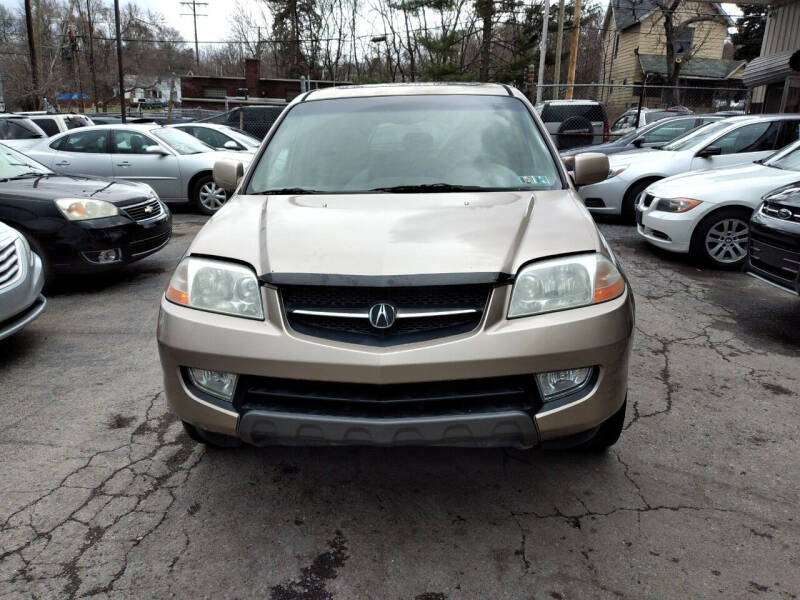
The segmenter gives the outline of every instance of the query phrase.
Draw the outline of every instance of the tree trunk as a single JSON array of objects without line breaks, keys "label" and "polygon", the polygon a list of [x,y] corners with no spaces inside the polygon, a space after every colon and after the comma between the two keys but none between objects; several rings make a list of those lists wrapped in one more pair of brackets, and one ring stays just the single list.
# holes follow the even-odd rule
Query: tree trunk
[{"label": "tree trunk", "polygon": [[476,3],[476,11],[482,20],[482,37],[480,55],[480,65],[479,80],[486,83],[489,79],[490,55],[492,39],[492,24],[494,9],[494,5],[492,0],[478,0]]},{"label": "tree trunk", "polygon": [[680,91],[678,89],[681,64],[676,61],[674,39],[674,30],[673,13],[670,11],[663,11],[666,51],[666,58],[667,80],[668,85],[672,87],[672,101],[674,106],[680,104]]}]

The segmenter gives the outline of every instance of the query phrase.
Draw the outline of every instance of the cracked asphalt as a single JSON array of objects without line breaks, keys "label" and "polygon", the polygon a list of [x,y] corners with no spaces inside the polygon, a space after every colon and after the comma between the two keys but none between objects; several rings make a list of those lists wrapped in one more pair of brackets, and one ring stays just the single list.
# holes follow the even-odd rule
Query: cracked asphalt
[{"label": "cracked asphalt", "polygon": [[600,224],[625,266],[637,297],[637,331],[631,366],[627,428],[617,446],[604,455],[459,449],[279,448],[214,451],[193,444],[165,408],[155,338],[158,302],[169,275],[204,218],[177,213],[174,239],[164,251],[113,275],[69,281],[52,295],[46,313],[20,334],[0,343],[0,595],[4,598],[261,598],[273,600],[371,599],[436,600],[468,598],[517,599],[620,598],[796,598],[800,591],[800,444],[798,440],[800,385],[800,301],[738,273],[711,272],[647,247],[628,226]]}]

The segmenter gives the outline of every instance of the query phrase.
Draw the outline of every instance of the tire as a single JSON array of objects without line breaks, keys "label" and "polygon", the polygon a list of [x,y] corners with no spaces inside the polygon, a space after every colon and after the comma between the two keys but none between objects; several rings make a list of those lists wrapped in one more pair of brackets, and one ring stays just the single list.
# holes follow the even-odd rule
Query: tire
[{"label": "tire", "polygon": [[192,196],[193,202],[202,214],[212,215],[218,211],[224,204],[227,200],[227,193],[216,185],[211,174],[200,177],[195,183]]},{"label": "tire", "polygon": [[630,224],[635,224],[635,208],[636,202],[640,194],[651,184],[658,180],[658,178],[652,178],[639,181],[630,186],[624,195],[621,207],[620,219],[623,223]]},{"label": "tire", "polygon": [[597,432],[594,437],[586,442],[581,448],[583,450],[601,452],[614,445],[620,437],[624,425],[627,403],[627,397],[619,410],[601,424]]},{"label": "tire", "polygon": [[242,442],[238,438],[208,431],[198,428],[186,421],[182,421],[183,426],[186,433],[193,441],[200,443],[213,448],[222,449],[235,448],[241,446]]},{"label": "tire", "polygon": [[562,134],[567,131],[573,132],[568,135],[558,135],[556,144],[559,150],[564,150],[576,147],[589,146],[593,144],[594,130],[592,124],[587,118],[579,116],[574,116],[568,118],[562,122],[557,133]]},{"label": "tire", "polygon": [[723,270],[740,270],[747,260],[749,236],[749,222],[752,212],[743,208],[725,208],[714,212],[705,218],[695,230],[692,236],[690,252],[695,259],[711,267]]}]

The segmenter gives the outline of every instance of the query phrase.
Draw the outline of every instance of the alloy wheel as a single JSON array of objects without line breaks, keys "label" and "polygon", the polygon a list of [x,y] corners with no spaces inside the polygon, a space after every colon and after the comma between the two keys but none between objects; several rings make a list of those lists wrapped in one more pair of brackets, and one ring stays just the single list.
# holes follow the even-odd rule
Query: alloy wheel
[{"label": "alloy wheel", "polygon": [[748,223],[738,218],[725,218],[716,223],[708,230],[705,240],[705,248],[708,255],[719,263],[730,264],[743,260],[747,255],[749,232]]},{"label": "alloy wheel", "polygon": [[210,181],[203,184],[199,191],[199,201],[204,207],[212,211],[218,210],[225,204],[227,197],[225,191],[213,181]]}]

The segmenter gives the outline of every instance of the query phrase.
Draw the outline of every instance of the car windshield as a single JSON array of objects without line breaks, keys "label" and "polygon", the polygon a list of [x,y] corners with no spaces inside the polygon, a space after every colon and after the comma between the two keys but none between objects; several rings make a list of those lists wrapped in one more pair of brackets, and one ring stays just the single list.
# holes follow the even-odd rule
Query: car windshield
[{"label": "car windshield", "polygon": [[214,149],[196,138],[180,130],[172,128],[158,128],[150,131],[154,135],[173,149],[180,154],[185,155],[201,153],[213,151]]},{"label": "car windshield", "polygon": [[562,189],[563,185],[555,161],[531,115],[520,100],[506,96],[468,95],[425,95],[421,96],[395,96],[313,101],[296,104],[286,116],[253,170],[247,193],[301,193],[305,191],[336,193],[379,191],[450,191],[457,189],[524,190]]},{"label": "car windshield", "polygon": [[92,121],[86,117],[82,115],[71,115],[65,117],[66,124],[68,129],[72,129],[94,125]]},{"label": "car windshield", "polygon": [[43,165],[24,155],[0,143],[0,179],[9,179],[32,174],[51,174],[52,172]]},{"label": "car windshield", "polygon": [[658,126],[664,125],[661,123],[651,123],[651,124],[641,127],[617,139],[615,143],[626,144],[631,143],[635,139],[640,136],[648,132]]},{"label": "car windshield", "polygon": [[670,143],[663,147],[663,150],[672,151],[684,150],[705,143],[725,129],[729,127],[731,123],[723,120],[722,121],[705,124],[674,140]]},{"label": "car windshield", "polygon": [[256,148],[260,146],[261,140],[238,128],[227,126],[222,126],[224,130],[247,147]]},{"label": "car windshield", "polygon": [[762,163],[768,166],[788,170],[800,171],[800,142],[796,142],[774,154]]}]

